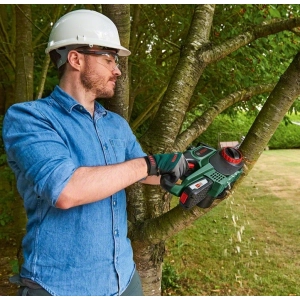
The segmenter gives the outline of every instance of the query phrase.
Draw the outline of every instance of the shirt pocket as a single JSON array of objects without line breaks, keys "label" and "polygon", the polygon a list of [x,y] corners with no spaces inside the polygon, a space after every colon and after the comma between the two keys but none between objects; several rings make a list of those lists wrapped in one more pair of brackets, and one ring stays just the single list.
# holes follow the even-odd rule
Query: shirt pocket
[{"label": "shirt pocket", "polygon": [[113,150],[114,155],[116,160],[116,163],[120,163],[125,161],[125,151],[126,153],[125,145],[125,141],[121,139],[110,139],[110,144]]}]

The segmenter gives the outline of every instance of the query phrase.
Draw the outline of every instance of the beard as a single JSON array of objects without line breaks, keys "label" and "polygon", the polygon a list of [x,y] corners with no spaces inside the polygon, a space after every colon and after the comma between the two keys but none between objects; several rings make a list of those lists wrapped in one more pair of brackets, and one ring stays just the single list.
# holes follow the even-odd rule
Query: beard
[{"label": "beard", "polygon": [[87,92],[91,92],[95,94],[95,98],[109,98],[113,97],[114,93],[114,89],[110,88],[107,87],[107,83],[110,79],[114,79],[114,75],[110,78],[104,77],[93,71],[94,68],[91,65],[90,61],[88,57],[85,57],[85,67],[82,73],[81,72],[80,80],[82,85]]}]

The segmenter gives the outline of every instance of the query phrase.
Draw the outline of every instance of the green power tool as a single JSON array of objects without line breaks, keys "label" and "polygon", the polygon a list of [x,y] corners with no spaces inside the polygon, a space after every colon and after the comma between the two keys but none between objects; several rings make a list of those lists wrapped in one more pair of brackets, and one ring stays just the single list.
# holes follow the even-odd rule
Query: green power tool
[{"label": "green power tool", "polygon": [[242,154],[238,149],[231,147],[227,147],[217,150],[204,144],[200,144],[199,146],[190,149],[183,153],[188,163],[189,167],[188,171],[181,180],[181,183],[177,183],[171,187],[164,187],[172,194],[179,197],[179,202],[185,209],[189,209],[196,205],[202,208],[209,208],[215,199],[224,197],[226,190],[230,189],[235,181],[239,178],[242,173],[242,168],[244,164]]}]

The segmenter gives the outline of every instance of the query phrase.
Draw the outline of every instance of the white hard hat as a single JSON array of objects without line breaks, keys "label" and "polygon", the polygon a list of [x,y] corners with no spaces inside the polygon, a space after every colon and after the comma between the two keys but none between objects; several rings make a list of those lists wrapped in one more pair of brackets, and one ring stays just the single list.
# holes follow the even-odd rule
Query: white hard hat
[{"label": "white hard hat", "polygon": [[[79,9],[66,14],[59,19],[53,26],[45,53],[48,53],[53,50],[56,50],[61,56],[60,62],[58,62],[58,67],[62,65],[66,62],[68,51],[84,46],[99,46],[116,49],[119,56],[128,56],[132,53],[127,49],[121,46],[118,31],[114,23],[109,18],[102,14],[91,10]],[[62,49],[58,48],[66,47]]]}]

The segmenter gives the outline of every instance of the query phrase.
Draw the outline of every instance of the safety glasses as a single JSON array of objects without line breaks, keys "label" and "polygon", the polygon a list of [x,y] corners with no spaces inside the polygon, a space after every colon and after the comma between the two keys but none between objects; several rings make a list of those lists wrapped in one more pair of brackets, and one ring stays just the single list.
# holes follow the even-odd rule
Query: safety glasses
[{"label": "safety glasses", "polygon": [[99,50],[94,50],[76,49],[77,52],[82,54],[89,55],[100,56],[104,56],[107,58],[104,60],[105,64],[102,63],[98,61],[97,62],[105,67],[110,70],[113,71],[119,68],[119,57],[117,54],[117,53],[107,51]]}]

